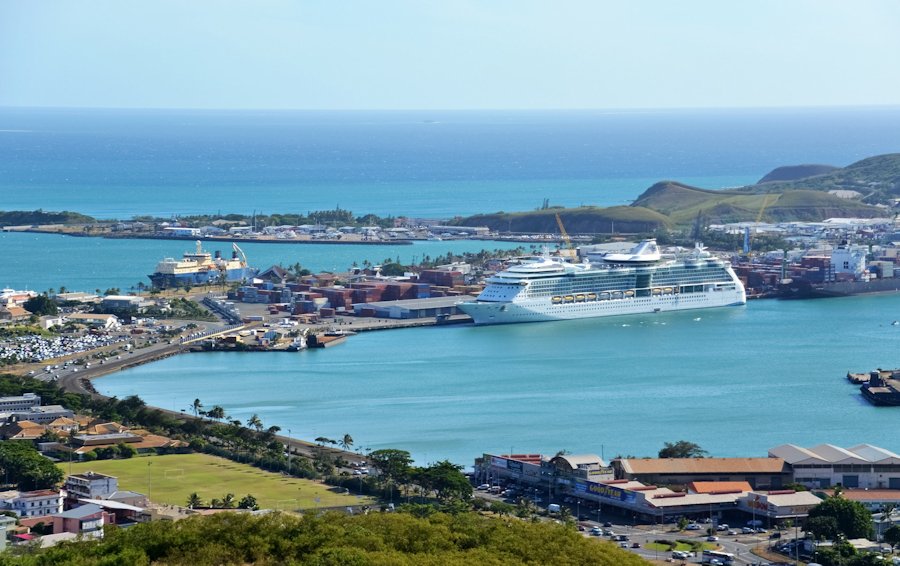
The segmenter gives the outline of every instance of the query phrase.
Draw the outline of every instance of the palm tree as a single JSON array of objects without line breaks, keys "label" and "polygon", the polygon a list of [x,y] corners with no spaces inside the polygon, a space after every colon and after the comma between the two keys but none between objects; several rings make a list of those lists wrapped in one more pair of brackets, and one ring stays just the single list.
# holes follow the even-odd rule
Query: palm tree
[{"label": "palm tree", "polygon": [[201,411],[200,410],[203,406],[199,398],[195,398],[195,399],[191,405],[195,415],[195,417],[199,416],[199,415]]},{"label": "palm tree", "polygon": [[221,503],[222,508],[229,509],[234,508],[235,504],[235,495],[232,493],[227,493],[222,500]]},{"label": "palm tree", "polygon": [[349,434],[345,434],[339,442],[339,443],[343,450],[349,451],[353,444],[353,437]]},{"label": "palm tree", "polygon": [[190,509],[194,509],[202,506],[202,500],[197,492],[192,492],[187,501],[187,505]]},{"label": "palm tree", "polygon": [[216,404],[213,408],[206,413],[208,417],[217,421],[223,419],[225,416],[225,412],[223,408]]},{"label": "palm tree", "polygon": [[257,432],[261,432],[263,427],[262,422],[257,414],[253,414],[247,421],[247,426],[254,428]]}]

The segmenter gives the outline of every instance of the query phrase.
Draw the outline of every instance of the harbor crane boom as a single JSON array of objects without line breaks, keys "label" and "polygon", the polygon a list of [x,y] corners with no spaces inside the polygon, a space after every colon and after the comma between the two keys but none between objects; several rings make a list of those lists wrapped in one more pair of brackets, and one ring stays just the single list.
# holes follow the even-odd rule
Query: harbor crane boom
[{"label": "harbor crane boom", "polygon": [[236,243],[232,243],[233,250],[238,253],[239,253],[243,262],[245,266],[249,266],[246,255],[243,251]]},{"label": "harbor crane boom", "polygon": [[570,258],[574,258],[576,255],[575,250],[570,237],[565,228],[559,213],[555,213],[555,217],[560,231],[562,242],[567,246],[565,250],[560,249],[560,255]]}]

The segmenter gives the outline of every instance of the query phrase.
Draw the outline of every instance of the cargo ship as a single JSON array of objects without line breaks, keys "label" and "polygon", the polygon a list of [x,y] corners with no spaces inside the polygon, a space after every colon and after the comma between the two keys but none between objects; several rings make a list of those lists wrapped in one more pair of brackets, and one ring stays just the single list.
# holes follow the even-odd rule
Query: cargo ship
[{"label": "cargo ship", "polygon": [[900,291],[900,279],[894,277],[894,267],[892,262],[882,261],[867,265],[866,259],[868,250],[865,246],[851,245],[844,241],[829,254],[802,258],[800,266],[793,266],[791,275],[783,278],[778,287],[778,297],[786,299],[801,299],[839,297],[871,293],[888,293]]},{"label": "cargo ship", "polygon": [[236,244],[232,244],[233,251],[230,259],[223,258],[218,250],[213,255],[203,250],[201,242],[197,240],[195,253],[185,252],[182,259],[166,258],[159,262],[154,273],[149,276],[153,287],[161,289],[193,285],[221,284],[250,279],[256,276],[259,270],[248,265],[246,256]]},{"label": "cargo ship", "polygon": [[487,280],[488,285],[475,301],[458,303],[457,307],[472,318],[477,325],[558,320],[710,308],[746,304],[745,288],[728,263],[712,255],[701,247],[679,257],[661,254],[655,240],[644,240],[625,253],[606,253],[593,257],[589,255],[582,263],[574,264],[546,255],[509,268]]}]

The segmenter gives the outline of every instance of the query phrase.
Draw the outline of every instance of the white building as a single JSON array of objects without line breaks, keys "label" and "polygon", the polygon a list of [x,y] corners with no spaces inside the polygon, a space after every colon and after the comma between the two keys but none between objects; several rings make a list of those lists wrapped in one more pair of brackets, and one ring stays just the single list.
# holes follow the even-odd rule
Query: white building
[{"label": "white building", "polygon": [[842,273],[850,273],[857,277],[861,276],[866,271],[866,259],[868,252],[868,247],[859,245],[840,245],[832,250],[831,257],[831,263],[835,274]]},{"label": "white building", "polygon": [[12,511],[20,517],[36,517],[52,515],[62,512],[64,494],[58,491],[50,490],[41,490],[22,492],[13,490],[0,493],[0,508]]},{"label": "white building", "polygon": [[95,328],[99,328],[107,330],[120,328],[121,324],[115,315],[107,314],[75,313],[67,316],[65,320],[77,323],[84,324]]},{"label": "white building", "polygon": [[24,410],[29,410],[33,408],[40,407],[41,403],[41,397],[33,393],[25,393],[20,396],[12,396],[0,397],[0,412],[4,412]]},{"label": "white building", "polygon": [[118,482],[117,477],[105,475],[89,471],[81,474],[74,474],[67,476],[64,486],[69,498],[75,500],[83,498],[86,499],[104,499],[118,490]]},{"label": "white building", "polygon": [[823,444],[809,449],[790,444],[786,444],[770,449],[768,453],[770,457],[781,458],[792,467],[795,482],[814,488],[822,488],[839,485],[846,488],[883,489],[900,489],[900,455],[865,443],[846,449],[829,444]]}]

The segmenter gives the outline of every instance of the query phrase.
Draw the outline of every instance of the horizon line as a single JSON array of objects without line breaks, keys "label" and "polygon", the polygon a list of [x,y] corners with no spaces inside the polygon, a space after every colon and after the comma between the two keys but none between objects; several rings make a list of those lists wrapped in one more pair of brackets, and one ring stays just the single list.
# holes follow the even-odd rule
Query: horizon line
[{"label": "horizon line", "polygon": [[630,112],[698,111],[745,110],[804,110],[827,109],[877,109],[900,108],[900,102],[887,104],[840,104],[733,106],[615,107],[580,107],[576,108],[546,107],[488,107],[466,108],[417,107],[405,108],[339,108],[291,107],[224,107],[162,106],[82,106],[0,104],[0,110],[130,110],[153,111],[212,111],[299,112]]}]

